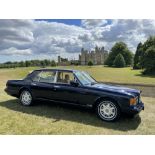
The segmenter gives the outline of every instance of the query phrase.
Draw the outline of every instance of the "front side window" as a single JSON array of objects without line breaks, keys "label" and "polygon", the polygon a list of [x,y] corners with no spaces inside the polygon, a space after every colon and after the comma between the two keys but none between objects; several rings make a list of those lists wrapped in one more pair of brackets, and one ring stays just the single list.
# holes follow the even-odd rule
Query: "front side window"
[{"label": "front side window", "polygon": [[33,81],[41,82],[50,83],[54,83],[55,81],[56,72],[54,71],[42,71],[37,74],[36,75],[33,79]]},{"label": "front side window", "polygon": [[83,85],[91,85],[97,83],[89,74],[83,71],[79,71],[75,72],[75,74],[76,76]]},{"label": "front side window", "polygon": [[56,81],[57,83],[61,83],[70,84],[70,80],[71,81],[75,80],[73,73],[70,72],[58,71],[57,76],[57,80]]}]

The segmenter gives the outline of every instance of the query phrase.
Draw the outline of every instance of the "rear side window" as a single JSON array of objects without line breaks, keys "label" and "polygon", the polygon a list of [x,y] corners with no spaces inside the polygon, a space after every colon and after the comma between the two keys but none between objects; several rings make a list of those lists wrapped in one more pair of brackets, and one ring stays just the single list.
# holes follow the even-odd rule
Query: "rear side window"
[{"label": "rear side window", "polygon": [[33,72],[28,74],[24,79],[26,80],[30,80],[29,79],[34,81],[34,78],[42,71],[33,71]]},{"label": "rear side window", "polygon": [[33,77],[33,81],[40,82],[50,83],[54,83],[55,82],[56,72],[54,71],[43,71],[36,73],[37,74]]}]

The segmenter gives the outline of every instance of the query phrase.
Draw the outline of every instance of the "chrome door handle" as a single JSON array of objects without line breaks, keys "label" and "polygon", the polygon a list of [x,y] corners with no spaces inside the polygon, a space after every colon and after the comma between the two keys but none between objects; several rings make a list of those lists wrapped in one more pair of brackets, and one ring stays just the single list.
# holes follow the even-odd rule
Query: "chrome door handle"
[{"label": "chrome door handle", "polygon": [[60,86],[54,86],[54,91],[58,90],[56,89],[59,88],[60,88]]},{"label": "chrome door handle", "polygon": [[60,88],[60,86],[54,86],[54,88]]},{"label": "chrome door handle", "polygon": [[31,85],[36,86],[36,83],[31,83]]}]

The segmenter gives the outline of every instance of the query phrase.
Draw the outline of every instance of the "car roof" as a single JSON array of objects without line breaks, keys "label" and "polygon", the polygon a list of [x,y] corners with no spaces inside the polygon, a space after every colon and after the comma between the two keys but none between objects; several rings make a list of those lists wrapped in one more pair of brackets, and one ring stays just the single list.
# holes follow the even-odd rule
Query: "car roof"
[{"label": "car roof", "polygon": [[71,72],[75,72],[79,70],[67,69],[62,69],[58,68],[52,69],[48,68],[45,68],[41,69],[37,69],[33,71],[58,71]]}]

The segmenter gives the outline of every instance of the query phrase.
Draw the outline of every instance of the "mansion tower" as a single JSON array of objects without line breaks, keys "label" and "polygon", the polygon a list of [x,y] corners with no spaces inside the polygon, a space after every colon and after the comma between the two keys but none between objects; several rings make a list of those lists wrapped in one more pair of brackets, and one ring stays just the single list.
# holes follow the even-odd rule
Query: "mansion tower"
[{"label": "mansion tower", "polygon": [[81,65],[87,65],[89,61],[92,61],[94,65],[103,65],[108,55],[108,51],[104,50],[104,47],[100,48],[97,46],[96,46],[94,51],[88,51],[83,48],[81,50],[81,54],[79,56],[79,61]]}]

